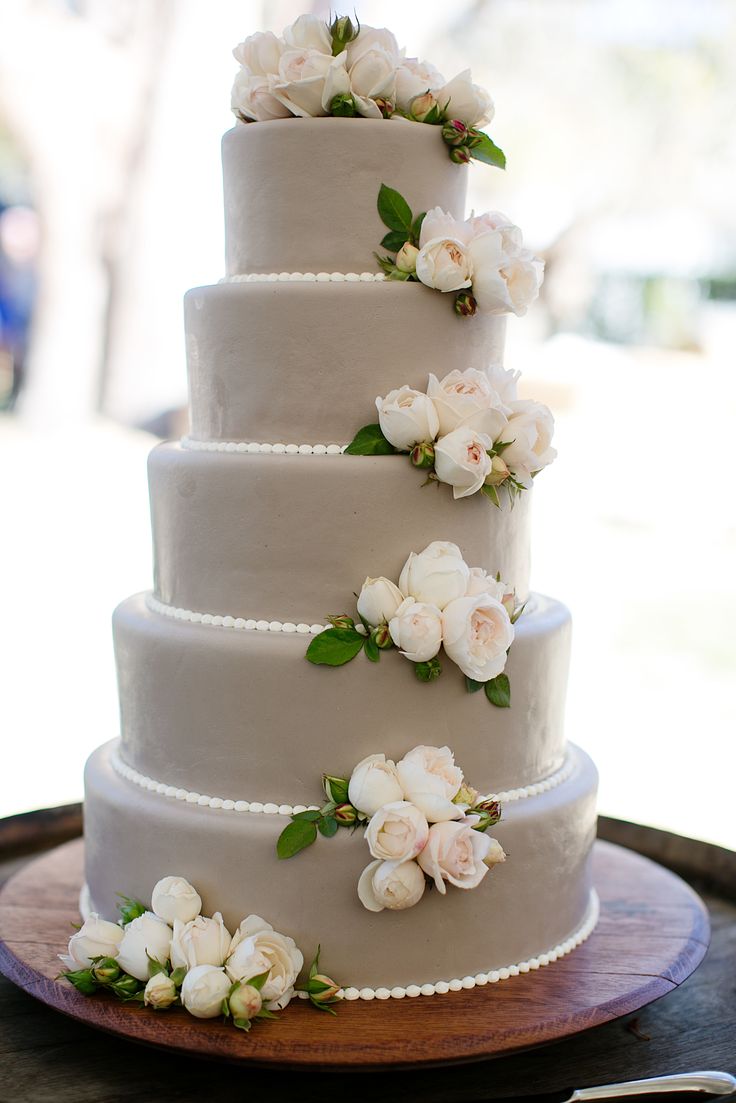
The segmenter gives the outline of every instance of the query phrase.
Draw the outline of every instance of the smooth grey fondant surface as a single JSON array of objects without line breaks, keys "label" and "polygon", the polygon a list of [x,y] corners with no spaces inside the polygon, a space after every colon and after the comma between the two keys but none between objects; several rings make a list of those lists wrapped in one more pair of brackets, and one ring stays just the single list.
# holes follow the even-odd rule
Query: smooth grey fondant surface
[{"label": "smooth grey fondant surface", "polygon": [[377,270],[374,254],[387,230],[377,214],[377,198],[381,182],[401,192],[415,215],[438,205],[458,217],[464,217],[468,167],[452,163],[438,127],[395,118],[390,121],[330,118],[280,120],[250,124],[239,123],[222,137],[222,150],[227,274],[283,272],[360,272]]},{"label": "smooth grey fondant surface", "polygon": [[188,878],[199,890],[206,915],[220,909],[231,932],[243,917],[255,912],[295,939],[308,961],[321,943],[323,968],[345,985],[387,987],[462,977],[527,960],[564,941],[582,924],[591,886],[589,859],[595,832],[596,771],[589,758],[576,750],[577,767],[568,781],[539,796],[506,804],[502,821],[492,831],[508,854],[507,862],[495,868],[474,891],[449,888],[446,896],[428,891],[417,906],[402,912],[370,913],[358,902],[356,880],[371,857],[361,832],[340,831],[333,840],[322,839],[290,861],[276,859],[275,839],[288,821],[282,816],[216,811],[139,789],[115,775],[109,763],[112,743],[93,754],[86,771],[86,864],[93,909],[114,919],[119,891],[147,902],[154,883],[171,872]]},{"label": "smooth grey fondant surface", "polygon": [[512,509],[499,509],[481,495],[455,501],[448,486],[422,485],[426,477],[403,456],[260,455],[196,452],[168,442],[153,449],[149,461],[156,594],[164,603],[200,612],[258,619],[320,623],[330,614],[354,611],[355,597],[367,576],[384,575],[396,580],[411,550],[418,552],[434,540],[456,541],[469,564],[497,573],[525,600],[529,586],[529,534],[531,491],[523,493]]},{"label": "smooth grey fondant surface", "polygon": [[529,610],[520,618],[506,668],[512,686],[512,708],[494,709],[482,693],[468,695],[462,674],[452,662],[443,658],[443,675],[431,685],[418,683],[411,664],[394,651],[384,654],[378,667],[361,656],[338,670],[313,666],[304,658],[310,637],[209,627],[163,617],[148,610],[142,594],[123,603],[115,612],[114,631],[121,713],[122,758],[145,776],[214,797],[307,805],[321,800],[321,770],[345,776],[367,755],[388,748],[399,757],[420,743],[451,746],[470,783],[485,793],[526,786],[547,777],[559,767],[564,755],[564,712],[571,630],[569,613],[561,603],[533,594]]},{"label": "smooth grey fondant surface", "polygon": [[442,295],[416,283],[235,283],[194,288],[185,297],[185,320],[192,437],[205,440],[308,444],[348,443],[362,426],[377,421],[375,398],[405,384],[425,391],[430,371],[440,378],[455,369],[481,369],[502,361],[506,318],[492,316],[458,317],[453,310],[453,295]]}]

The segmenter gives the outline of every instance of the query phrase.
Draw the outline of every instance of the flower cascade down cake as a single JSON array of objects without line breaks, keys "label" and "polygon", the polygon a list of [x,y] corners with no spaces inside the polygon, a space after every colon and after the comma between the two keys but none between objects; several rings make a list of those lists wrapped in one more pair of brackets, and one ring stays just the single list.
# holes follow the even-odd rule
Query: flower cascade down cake
[{"label": "flower cascade down cake", "polygon": [[[222,142],[227,264],[223,281],[187,292],[185,314],[191,425],[187,438],[155,447],[149,461],[155,588],[123,602],[113,616],[121,716],[121,736],[94,752],[85,771],[86,911],[112,920],[119,893],[148,902],[163,878],[182,878],[206,916],[216,912],[218,969],[236,952],[228,932],[275,929],[293,940],[292,961],[310,960],[321,943],[325,966],[349,1000],[428,995],[500,981],[553,962],[589,935],[597,915],[590,871],[597,777],[591,760],[565,739],[564,710],[570,642],[570,615],[559,602],[529,591],[530,512],[534,477],[555,458],[548,408],[517,395],[517,374],[502,368],[506,314],[523,314],[537,294],[543,270],[511,220],[497,211],[465,218],[465,192],[471,160],[503,167],[503,154],[483,130],[494,114],[490,97],[464,74],[448,82],[429,64],[405,57],[389,31],[303,16],[281,35],[253,35],[234,51],[240,67],[232,93],[236,122]],[[203,966],[172,948],[171,967]],[[167,958],[167,946],[155,946],[149,956]],[[151,989],[175,989],[161,976]]]}]

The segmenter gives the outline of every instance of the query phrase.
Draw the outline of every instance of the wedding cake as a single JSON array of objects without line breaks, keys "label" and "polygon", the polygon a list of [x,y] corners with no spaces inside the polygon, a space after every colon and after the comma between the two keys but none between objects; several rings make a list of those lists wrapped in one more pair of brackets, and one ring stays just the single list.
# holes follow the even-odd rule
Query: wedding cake
[{"label": "wedding cake", "polygon": [[317,949],[349,999],[441,993],[498,981],[554,962],[590,933],[597,915],[589,862],[595,833],[596,771],[588,756],[566,741],[563,719],[572,624],[565,606],[530,590],[530,521],[533,477],[554,458],[549,410],[518,395],[516,374],[502,368],[507,313],[522,314],[538,291],[542,265],[523,245],[520,230],[498,212],[465,218],[466,184],[471,160],[503,164],[503,155],[481,129],[492,117],[491,99],[464,74],[448,83],[430,66],[404,57],[389,32],[302,16],[282,37],[255,34],[235,51],[241,66],[232,96],[237,121],[223,140],[226,278],[186,294],[185,317],[191,428],[186,439],[154,447],[149,464],[155,588],[123,602],[113,615],[121,717],[121,735],[92,754],[85,775],[86,912],[114,919],[119,893],[150,902],[152,886],[170,874],[196,885],[205,915],[220,911],[228,932],[255,912],[307,953]]}]

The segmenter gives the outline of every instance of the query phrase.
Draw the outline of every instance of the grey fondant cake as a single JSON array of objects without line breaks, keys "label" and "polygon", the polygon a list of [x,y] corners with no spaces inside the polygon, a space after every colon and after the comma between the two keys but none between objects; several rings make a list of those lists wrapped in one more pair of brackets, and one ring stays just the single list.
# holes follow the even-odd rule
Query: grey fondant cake
[{"label": "grey fondant cake", "polygon": [[[229,930],[255,912],[307,951],[322,943],[330,968],[351,998],[440,992],[501,979],[555,960],[589,932],[596,917],[589,862],[595,829],[596,771],[588,756],[565,741],[564,710],[570,640],[570,616],[560,603],[529,591],[531,478],[552,459],[548,411],[516,398],[514,376],[501,368],[506,312],[521,313],[538,288],[540,264],[522,248],[519,230],[498,213],[463,221],[469,156],[447,156],[462,147],[446,128],[393,117],[384,99],[339,91],[330,103],[379,104],[378,118],[259,117],[255,93],[292,106],[293,86],[267,74],[251,76],[236,125],[223,139],[227,277],[220,284],[189,291],[185,305],[191,424],[188,438],[154,448],[149,465],[156,588],[123,602],[113,618],[122,717],[120,736],[93,754],[86,771],[85,825],[89,909],[112,919],[119,893],[148,900],[154,883],[172,872],[197,885],[205,915],[218,908]],[[356,778],[375,764],[389,799],[370,809]],[[308,834],[320,816],[320,830],[280,857],[289,824]],[[449,859],[442,847],[462,836],[466,851]],[[334,778],[326,807],[320,797],[322,772]],[[416,755],[420,751],[422,782],[407,782]]]}]

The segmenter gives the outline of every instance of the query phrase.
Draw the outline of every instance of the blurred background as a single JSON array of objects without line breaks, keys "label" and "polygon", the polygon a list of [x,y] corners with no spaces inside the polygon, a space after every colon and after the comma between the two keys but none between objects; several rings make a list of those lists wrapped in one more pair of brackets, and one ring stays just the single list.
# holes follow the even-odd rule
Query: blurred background
[{"label": "blurred background", "polygon": [[[736,407],[736,10],[731,0],[460,0],[452,4],[359,1],[361,22],[392,28],[409,55],[430,59],[448,78],[467,66],[494,97],[497,113],[489,132],[508,155],[507,173],[480,166],[471,170],[471,205],[507,211],[548,265],[542,297],[524,320],[510,319],[507,365],[524,371],[525,392],[549,403],[556,416],[559,460],[540,478],[535,496],[534,586],[561,598],[574,609],[575,639],[568,702],[569,736],[592,752],[601,770],[601,811],[736,847],[734,801],[736,721],[736,495],[729,487]],[[0,815],[81,799],[83,762],[93,747],[117,734],[117,703],[109,618],[117,601],[152,584],[145,457],[157,438],[186,431],[186,391],[181,300],[188,286],[217,281],[224,272],[219,137],[228,126],[233,46],[256,29],[279,31],[305,9],[328,16],[328,4],[291,1],[176,0],[3,0],[0,10],[0,723],[3,743]]]}]

